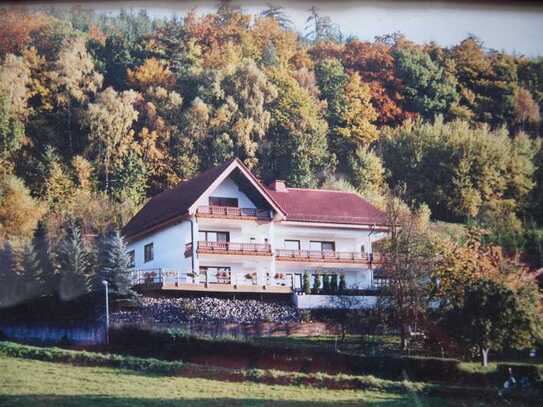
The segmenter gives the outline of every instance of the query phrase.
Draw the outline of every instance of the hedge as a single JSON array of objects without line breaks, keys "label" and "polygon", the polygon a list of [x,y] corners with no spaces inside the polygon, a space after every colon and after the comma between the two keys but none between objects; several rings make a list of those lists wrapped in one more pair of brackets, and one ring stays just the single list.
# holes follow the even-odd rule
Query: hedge
[{"label": "hedge", "polygon": [[508,377],[507,369],[511,367],[516,377],[526,376],[533,380],[538,380],[542,375],[541,368],[536,365],[499,363],[495,372],[469,372],[461,368],[461,363],[458,359],[418,356],[369,356],[340,353],[330,350],[308,348],[304,349],[291,348],[275,344],[263,344],[248,340],[189,336],[182,332],[153,330],[128,327],[120,329],[110,331],[110,339],[115,349],[140,356],[149,356],[167,359],[185,359],[195,355],[228,355],[232,357],[239,357],[251,361],[248,365],[265,368],[263,360],[269,358],[288,361],[292,369],[300,370],[299,365],[306,374],[315,370],[310,367],[327,366],[340,367],[343,373],[353,375],[371,375],[390,380],[403,380],[406,374],[411,380],[466,385],[501,386]]},{"label": "hedge", "polygon": [[[408,381],[393,381],[374,377],[370,375],[364,376],[357,376],[342,374],[333,375],[321,373],[307,374],[303,373],[256,369],[230,369],[176,362],[163,361],[151,358],[147,359],[120,355],[68,350],[53,347],[45,348],[0,341],[0,355],[53,362],[70,363],[75,365],[112,367],[135,370],[148,373],[157,373],[195,378],[194,377],[235,382],[248,381],[272,385],[307,385],[335,389],[361,389],[395,393],[410,393],[414,392],[458,398],[469,398],[473,397],[497,400],[497,389],[485,388],[452,386]],[[540,393],[530,393],[525,395],[521,394],[513,395],[516,399],[542,400]]]},{"label": "hedge", "polygon": [[105,354],[93,352],[69,350],[53,347],[40,347],[4,341],[0,341],[0,355],[51,362],[66,363],[84,366],[100,366],[136,370],[142,372],[205,378],[238,381],[250,381],[271,384],[282,384],[289,385],[296,384],[313,385],[318,387],[358,389],[371,389],[401,393],[409,391],[421,391],[432,386],[422,383],[415,383],[407,381],[397,382],[366,376],[332,375],[319,373],[315,374],[307,374],[272,370],[252,369],[245,370],[221,368],[178,362],[163,361],[151,358],[142,358],[113,354]]},{"label": "hedge", "polygon": [[7,356],[45,361],[69,363],[77,365],[90,366],[103,366],[134,370],[144,372],[153,373],[168,374],[173,375],[185,365],[181,362],[174,362],[164,361],[152,358],[143,358],[114,354],[105,354],[92,352],[68,350],[55,347],[39,347],[8,342],[0,342],[0,353]]}]

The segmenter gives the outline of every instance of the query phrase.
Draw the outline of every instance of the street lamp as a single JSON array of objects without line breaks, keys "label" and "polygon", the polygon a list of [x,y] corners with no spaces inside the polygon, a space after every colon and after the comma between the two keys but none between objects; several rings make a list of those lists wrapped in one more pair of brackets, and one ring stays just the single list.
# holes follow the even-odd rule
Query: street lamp
[{"label": "street lamp", "polygon": [[105,295],[106,315],[106,344],[109,344],[109,310],[108,281],[104,280],[103,279],[102,283],[105,287]]}]

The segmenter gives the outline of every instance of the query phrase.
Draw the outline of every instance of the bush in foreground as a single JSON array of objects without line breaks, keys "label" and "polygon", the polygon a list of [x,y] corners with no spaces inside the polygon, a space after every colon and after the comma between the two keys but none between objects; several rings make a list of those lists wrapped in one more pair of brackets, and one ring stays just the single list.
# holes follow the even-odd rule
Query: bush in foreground
[{"label": "bush in foreground", "polygon": [[152,358],[143,358],[114,354],[105,354],[92,352],[68,350],[54,347],[38,347],[8,342],[0,342],[0,353],[7,356],[53,362],[60,362],[86,366],[104,366],[152,373],[173,374],[185,365],[181,362],[174,362],[164,361]]}]

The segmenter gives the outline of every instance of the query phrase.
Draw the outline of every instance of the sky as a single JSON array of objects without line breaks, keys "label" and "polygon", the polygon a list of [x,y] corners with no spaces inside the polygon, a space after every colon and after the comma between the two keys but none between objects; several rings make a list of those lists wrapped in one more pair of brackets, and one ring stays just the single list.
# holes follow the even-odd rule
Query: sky
[{"label": "sky", "polygon": [[[363,40],[372,40],[376,36],[399,31],[415,42],[421,43],[435,41],[444,46],[455,45],[470,34],[478,36],[488,48],[529,56],[543,55],[543,5],[536,2],[499,2],[463,1],[456,2],[404,1],[289,1],[279,0],[272,3],[282,6],[294,24],[297,31],[303,33],[310,6],[315,5],[319,10],[321,15],[329,16],[341,29],[345,36],[353,35]],[[37,6],[54,4],[58,6],[82,3],[101,12],[115,13],[122,8],[132,9],[146,8],[151,16],[166,17],[174,14],[181,17],[189,10],[195,7],[198,13],[203,14],[215,9],[217,1],[168,1],[164,0],[150,1],[134,0],[125,1],[64,2],[60,3],[38,1],[29,4]],[[257,14],[273,1],[247,0],[233,2],[252,14]]]}]

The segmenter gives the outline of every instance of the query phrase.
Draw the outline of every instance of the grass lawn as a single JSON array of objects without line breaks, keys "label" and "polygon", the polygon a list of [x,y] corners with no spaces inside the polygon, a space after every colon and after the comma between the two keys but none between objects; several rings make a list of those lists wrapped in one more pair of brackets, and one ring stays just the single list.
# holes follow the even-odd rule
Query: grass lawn
[{"label": "grass lawn", "polygon": [[249,382],[235,383],[203,379],[162,376],[138,373],[131,371],[109,368],[85,367],[0,356],[0,406],[88,406],[100,403],[106,406],[163,406],[178,405],[201,406],[239,406],[268,405],[291,406],[307,405],[314,406],[417,406],[441,407],[456,406],[486,406],[484,402],[476,401],[447,400],[421,396],[413,394],[392,394],[370,391],[338,390],[319,389],[310,387],[267,385]]}]

